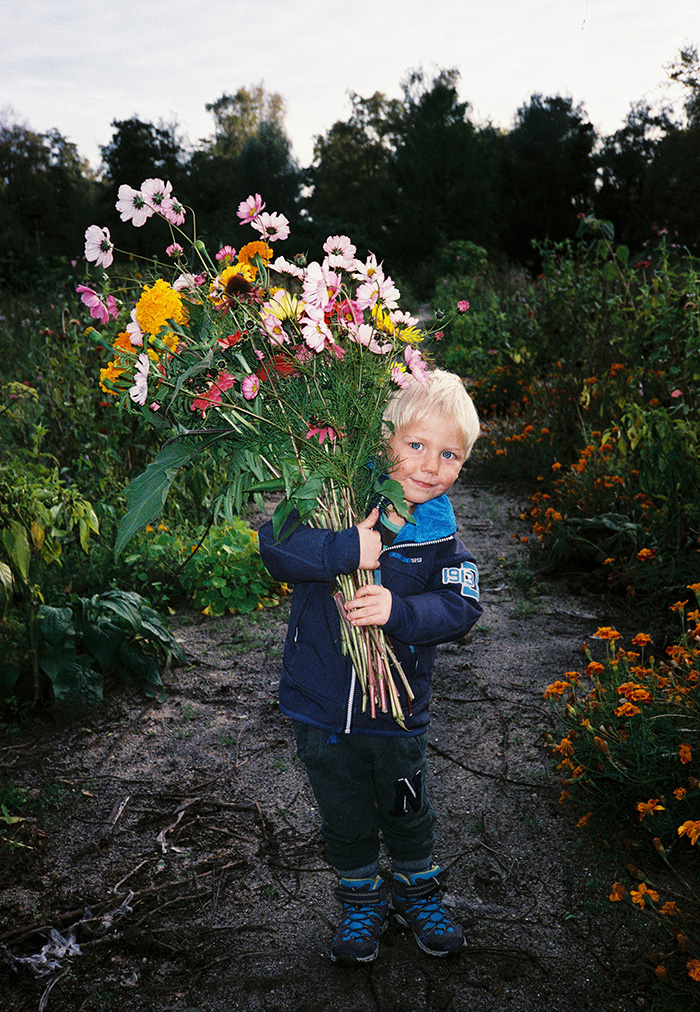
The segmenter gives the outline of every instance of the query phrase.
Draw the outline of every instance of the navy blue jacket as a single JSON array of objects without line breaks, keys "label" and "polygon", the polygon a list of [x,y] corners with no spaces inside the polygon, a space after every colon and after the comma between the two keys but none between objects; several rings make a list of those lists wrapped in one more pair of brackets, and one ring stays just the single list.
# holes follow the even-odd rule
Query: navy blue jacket
[{"label": "navy blue jacket", "polygon": [[279,691],[280,709],[285,715],[335,733],[345,732],[390,735],[416,735],[425,732],[429,721],[429,703],[436,644],[457,639],[466,634],[482,613],[479,601],[478,572],[473,558],[457,535],[454,512],[446,494],[415,507],[414,524],[404,524],[393,543],[383,548],[375,579],[392,592],[392,610],[388,621],[383,627],[414,691],[411,716],[407,715],[406,695],[398,675],[394,675],[401,699],[407,730],[403,731],[389,713],[378,712],[375,718],[362,711],[362,694],[349,658],[342,653],[340,619],[333,596],[335,577],[356,571],[360,560],[359,535],[356,528],[335,531],[298,526],[284,537],[298,519],[294,514],[282,530],[279,541],[274,538],[271,521],[259,530],[259,545],[263,561],[274,579],[293,584],[292,604]]}]

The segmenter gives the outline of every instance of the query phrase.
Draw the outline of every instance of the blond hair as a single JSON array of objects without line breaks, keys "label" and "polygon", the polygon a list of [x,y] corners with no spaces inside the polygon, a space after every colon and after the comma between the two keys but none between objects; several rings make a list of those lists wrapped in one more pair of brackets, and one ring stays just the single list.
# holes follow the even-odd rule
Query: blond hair
[{"label": "blond hair", "polygon": [[472,400],[465,388],[464,382],[455,374],[438,369],[429,372],[425,382],[414,381],[408,387],[400,389],[392,396],[384,412],[383,418],[396,430],[403,429],[409,424],[433,415],[455,423],[462,438],[466,461],[480,433],[480,424],[477,412]]}]

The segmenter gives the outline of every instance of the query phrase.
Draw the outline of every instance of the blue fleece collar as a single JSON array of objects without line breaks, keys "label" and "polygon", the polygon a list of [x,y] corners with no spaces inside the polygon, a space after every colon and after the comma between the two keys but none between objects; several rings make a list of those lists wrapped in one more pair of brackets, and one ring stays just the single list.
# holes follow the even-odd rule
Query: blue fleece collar
[{"label": "blue fleece collar", "polygon": [[456,520],[453,509],[447,494],[443,494],[438,497],[416,506],[413,515],[416,524],[406,523],[397,534],[394,545],[404,542],[411,542],[424,543],[448,537],[455,534],[457,530]]}]

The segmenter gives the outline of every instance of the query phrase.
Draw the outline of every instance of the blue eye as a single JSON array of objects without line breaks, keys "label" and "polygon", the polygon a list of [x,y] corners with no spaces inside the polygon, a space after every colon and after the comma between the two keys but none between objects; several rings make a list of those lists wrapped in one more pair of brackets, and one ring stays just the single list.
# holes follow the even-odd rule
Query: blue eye
[{"label": "blue eye", "polygon": [[421,448],[422,444],[419,442],[415,442],[415,441],[409,443],[410,448],[413,449],[417,450]]},{"label": "blue eye", "polygon": [[444,450],[442,456],[447,459],[451,459],[455,457],[455,455],[452,451],[446,450]]}]

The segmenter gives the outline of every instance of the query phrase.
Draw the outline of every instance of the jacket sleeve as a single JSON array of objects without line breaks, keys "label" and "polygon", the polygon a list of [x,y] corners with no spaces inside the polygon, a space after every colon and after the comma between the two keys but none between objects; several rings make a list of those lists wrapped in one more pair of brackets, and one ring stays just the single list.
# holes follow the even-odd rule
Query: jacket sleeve
[{"label": "jacket sleeve", "polygon": [[443,558],[437,566],[423,592],[405,597],[393,594],[390,618],[383,628],[388,635],[402,642],[413,645],[434,645],[458,639],[467,633],[481,616],[483,610],[479,600],[478,571],[473,558],[468,552],[464,552],[448,560]]},{"label": "jacket sleeve", "polygon": [[280,533],[279,540],[274,537],[271,520],[259,529],[259,548],[263,562],[274,579],[290,583],[313,582],[331,582],[340,574],[350,574],[358,568],[360,560],[359,534],[355,527],[337,531],[313,528],[302,525],[294,526],[299,518],[293,513]]}]

